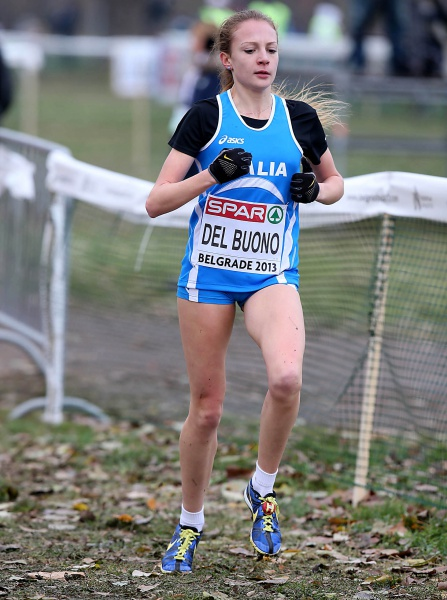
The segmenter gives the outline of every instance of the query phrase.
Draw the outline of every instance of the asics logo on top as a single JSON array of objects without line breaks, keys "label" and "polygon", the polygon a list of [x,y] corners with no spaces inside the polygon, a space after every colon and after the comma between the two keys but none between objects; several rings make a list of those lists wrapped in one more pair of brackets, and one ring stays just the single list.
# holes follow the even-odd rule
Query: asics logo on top
[{"label": "asics logo on top", "polygon": [[228,137],[230,136],[224,135],[219,139],[219,144],[221,145],[225,143],[230,144],[243,145],[245,142],[244,138]]}]

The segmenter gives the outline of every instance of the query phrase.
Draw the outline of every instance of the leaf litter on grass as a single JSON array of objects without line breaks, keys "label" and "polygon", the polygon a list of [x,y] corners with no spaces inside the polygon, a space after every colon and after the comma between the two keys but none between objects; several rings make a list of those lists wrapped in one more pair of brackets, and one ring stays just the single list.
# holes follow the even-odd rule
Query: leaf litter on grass
[{"label": "leaf litter on grass", "polygon": [[[54,428],[26,420],[1,425],[0,458],[0,597],[21,598],[132,598],[227,599],[248,598],[349,599],[402,598],[440,600],[447,597],[447,559],[436,543],[436,529],[447,535],[445,511],[402,504],[401,500],[371,494],[358,511],[351,506],[349,489],[306,489],[306,480],[293,477],[292,454],[300,451],[302,461],[306,448],[288,447],[278,478],[284,548],[278,557],[256,558],[248,538],[251,519],[241,494],[253,466],[257,448],[239,420],[237,436],[234,426],[224,428],[206,504],[207,527],[195,557],[195,572],[189,576],[162,575],[159,563],[177,520],[180,502],[180,486],[178,456],[178,427],[118,423],[108,426],[77,418]],[[313,473],[313,464],[309,461],[307,472]]]}]

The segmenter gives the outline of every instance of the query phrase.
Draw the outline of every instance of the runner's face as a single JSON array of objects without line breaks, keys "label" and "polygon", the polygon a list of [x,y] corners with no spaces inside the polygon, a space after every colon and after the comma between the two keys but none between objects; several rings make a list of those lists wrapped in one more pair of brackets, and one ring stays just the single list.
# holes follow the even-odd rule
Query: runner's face
[{"label": "runner's face", "polygon": [[261,90],[270,87],[275,78],[278,65],[278,45],[276,32],[267,22],[258,20],[249,20],[242,23],[234,32],[231,47],[231,56],[224,56],[232,69],[235,82],[252,89]]}]

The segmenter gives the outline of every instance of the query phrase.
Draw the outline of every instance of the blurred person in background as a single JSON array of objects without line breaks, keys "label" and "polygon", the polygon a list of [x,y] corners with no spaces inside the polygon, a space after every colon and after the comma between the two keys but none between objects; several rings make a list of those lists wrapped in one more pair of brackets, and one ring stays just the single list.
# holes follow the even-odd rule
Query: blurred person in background
[{"label": "blurred person in background", "polygon": [[[267,375],[267,389],[260,413],[257,461],[242,495],[250,512],[250,541],[257,553],[264,556],[277,555],[281,548],[278,502],[274,487],[282,456],[299,410],[305,335],[304,321],[299,293],[298,249],[300,205],[316,201],[329,206],[343,196],[343,180],[336,168],[328,146],[323,124],[329,128],[336,122],[337,105],[333,99],[307,89],[285,97],[273,86],[278,67],[278,32],[272,19],[257,10],[237,11],[221,25],[215,42],[221,63],[221,93],[214,97],[195,103],[181,121],[169,142],[171,150],[146,201],[146,209],[151,219],[170,212],[197,198],[190,220],[189,234],[177,287],[179,324],[190,386],[189,412],[180,434],[180,466],[182,482],[182,507],[173,536],[161,563],[162,573],[191,572],[194,555],[205,523],[204,502],[213,467],[226,388],[226,358],[238,305],[243,312],[246,330],[262,353]],[[195,162],[199,172],[188,179],[184,177]]]},{"label": "blurred person in background", "polygon": [[199,10],[199,18],[202,22],[214,24],[218,28],[223,21],[233,14],[234,11],[231,5],[231,0],[205,0],[204,5]]},{"label": "blurred person in background", "polygon": [[75,35],[79,23],[80,15],[79,6],[75,0],[52,0],[48,3],[47,10],[47,21],[50,33],[58,35],[70,36]]},{"label": "blurred person in background", "polygon": [[412,74],[419,77],[444,77],[444,58],[447,47],[447,0],[413,0],[412,5],[412,25],[411,30],[412,34],[411,55],[410,57]]},{"label": "blurred person in background", "polygon": [[343,13],[339,7],[331,3],[324,2],[316,5],[308,26],[308,33],[314,38],[327,42],[337,41],[342,39],[343,33]]},{"label": "blurred person in background", "polygon": [[0,120],[10,107],[12,103],[13,97],[13,80],[12,73],[10,69],[7,65],[4,59],[1,48],[0,49]]},{"label": "blurred person in background", "polygon": [[147,0],[145,8],[146,16],[150,31],[153,34],[159,33],[166,29],[169,25],[172,15],[173,17],[174,0]]},{"label": "blurred person in background", "polygon": [[410,73],[408,54],[406,48],[406,43],[410,14],[409,0],[350,0],[350,31],[353,47],[349,62],[355,73],[363,74],[367,66],[364,46],[365,38],[374,24],[377,17],[381,17],[384,23],[385,32],[391,45],[391,53],[389,69],[389,74],[393,76],[406,76]]},{"label": "blurred person in background", "polygon": [[169,124],[169,130],[172,135],[179,122],[186,112],[196,102],[214,96],[219,92],[220,84],[219,77],[218,58],[213,50],[218,27],[214,23],[199,21],[191,27],[191,40],[192,64],[185,72],[180,85],[178,102],[174,108]]},{"label": "blurred person in background", "polygon": [[257,10],[269,16],[275,23],[277,27],[279,36],[281,37],[291,29],[292,23],[292,12],[289,6],[283,2],[272,0],[265,0],[263,1],[253,1],[249,2],[247,8],[253,10]]}]

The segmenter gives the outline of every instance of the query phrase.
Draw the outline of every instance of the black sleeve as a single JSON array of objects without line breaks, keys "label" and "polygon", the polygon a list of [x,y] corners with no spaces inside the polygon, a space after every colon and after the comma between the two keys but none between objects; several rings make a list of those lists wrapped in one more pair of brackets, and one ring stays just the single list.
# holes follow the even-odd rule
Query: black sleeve
[{"label": "black sleeve", "polygon": [[304,155],[315,165],[320,164],[321,157],[328,147],[324,130],[315,109],[305,102],[292,100],[287,100],[286,103],[289,110],[293,131],[296,139],[303,150]]},{"label": "black sleeve", "polygon": [[13,87],[12,77],[11,73],[9,69],[5,63],[0,51],[0,115],[4,113],[9,107],[12,101]]},{"label": "black sleeve", "polygon": [[[189,111],[185,114],[168,143],[171,147],[192,157],[196,157],[199,152],[214,135],[218,121],[218,104],[215,98],[200,101],[193,105]],[[302,148],[305,155],[314,164],[319,164],[321,157],[327,149],[326,137],[322,126],[315,109],[306,103],[301,101],[287,100],[286,103],[289,110],[293,131],[296,139]]]},{"label": "black sleeve", "polygon": [[192,106],[180,121],[173,135],[168,143],[171,147],[181,152],[193,157],[197,156],[199,152],[214,135],[218,121],[218,106],[216,98],[210,98],[196,103]]}]

